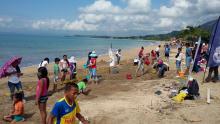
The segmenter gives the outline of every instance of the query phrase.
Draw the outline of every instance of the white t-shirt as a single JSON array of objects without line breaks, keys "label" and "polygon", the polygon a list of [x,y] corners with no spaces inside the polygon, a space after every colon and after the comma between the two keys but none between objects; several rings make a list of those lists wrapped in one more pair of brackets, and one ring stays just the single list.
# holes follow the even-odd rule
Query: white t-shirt
[{"label": "white t-shirt", "polygon": [[161,48],[157,47],[155,51],[158,52],[159,52],[159,49]]},{"label": "white t-shirt", "polygon": [[177,58],[176,59],[176,60],[181,61],[182,60],[184,55],[183,55],[182,51]]},{"label": "white t-shirt", "polygon": [[121,57],[121,54],[118,50],[116,53],[117,56]]},{"label": "white t-shirt", "polygon": [[49,63],[47,61],[43,61],[43,62],[39,64],[39,68],[42,67],[47,67],[47,66]]},{"label": "white t-shirt", "polygon": [[[19,77],[18,78],[17,74],[13,74],[9,76],[8,77],[8,81],[15,84],[20,82]],[[16,72],[16,69],[14,67],[10,66],[7,70],[6,72],[9,73]]]},{"label": "white t-shirt", "polygon": [[63,69],[67,69],[68,67],[68,66],[67,62],[63,59],[59,62],[62,63],[60,65],[61,71]]}]

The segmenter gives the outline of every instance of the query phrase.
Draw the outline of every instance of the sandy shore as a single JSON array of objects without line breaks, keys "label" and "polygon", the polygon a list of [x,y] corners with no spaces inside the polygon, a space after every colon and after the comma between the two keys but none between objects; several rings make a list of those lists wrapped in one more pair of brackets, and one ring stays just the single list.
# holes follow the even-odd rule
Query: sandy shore
[{"label": "sandy shore", "polygon": [[[122,63],[118,68],[120,73],[116,74],[109,74],[108,69],[108,56],[102,56],[98,58],[98,74],[102,74],[102,79],[99,85],[88,85],[93,91],[87,96],[80,95],[78,98],[82,114],[88,118],[92,124],[187,124],[191,123],[202,124],[220,124],[219,114],[220,116],[220,83],[208,83],[201,85],[201,82],[203,73],[193,74],[200,84],[200,90],[201,98],[198,100],[186,100],[181,104],[177,104],[167,96],[171,92],[165,88],[168,87],[174,82],[178,83],[185,81],[182,79],[176,78],[175,63],[175,58],[174,58],[176,50],[172,48],[170,63],[170,71],[166,73],[164,78],[160,79],[156,76],[155,72],[150,65],[145,68],[146,73],[140,77],[134,77],[136,66],[133,66],[133,60],[137,55],[141,46],[137,46],[139,47],[127,50],[122,50]],[[34,97],[37,79],[36,76],[36,67],[30,67],[23,70],[24,75],[21,79],[27,99],[25,106],[25,111],[27,119],[26,124],[39,124],[39,112],[37,108],[34,104]],[[11,105],[11,101],[9,100],[7,84],[6,85],[7,79],[2,79],[0,82],[0,115],[1,117],[8,112],[8,109]],[[49,113],[55,102],[63,96],[63,91],[61,90],[49,97],[47,110]],[[83,58],[78,60],[78,71],[79,77],[84,76],[86,72],[82,67],[87,58]],[[211,104],[206,104],[206,89],[211,87]],[[145,46],[145,52],[150,52],[151,50],[156,48],[156,46]],[[125,75],[129,73],[133,75],[133,80],[127,80]],[[156,95],[155,92],[159,90],[163,93],[160,95]],[[50,72],[52,72],[52,64],[48,67]],[[0,124],[5,124],[5,123],[0,120]],[[63,88],[60,84],[58,88]],[[51,74],[49,78],[53,78]]]}]

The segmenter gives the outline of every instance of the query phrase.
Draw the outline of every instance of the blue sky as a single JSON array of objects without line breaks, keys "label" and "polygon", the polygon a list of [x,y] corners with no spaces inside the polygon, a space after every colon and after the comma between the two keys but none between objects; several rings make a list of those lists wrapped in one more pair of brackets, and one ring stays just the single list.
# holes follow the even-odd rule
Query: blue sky
[{"label": "blue sky", "polygon": [[220,13],[220,0],[194,0],[196,1],[188,0],[1,0],[0,9],[0,32],[27,33],[25,32],[40,34],[38,33],[61,34],[80,34],[121,35],[130,35],[166,33],[175,30],[183,29],[187,25],[198,25],[198,24],[218,17]]}]

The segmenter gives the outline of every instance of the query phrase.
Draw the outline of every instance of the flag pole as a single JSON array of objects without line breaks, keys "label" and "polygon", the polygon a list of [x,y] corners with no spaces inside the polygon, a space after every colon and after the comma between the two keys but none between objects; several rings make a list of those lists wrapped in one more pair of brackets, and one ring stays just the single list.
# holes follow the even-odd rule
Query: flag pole
[{"label": "flag pole", "polygon": [[[215,27],[214,34],[212,39],[211,44],[209,51],[208,59],[207,60],[206,67],[204,72],[202,84],[205,82],[205,75],[208,65],[208,63],[210,58],[210,54],[213,46],[213,42],[215,38],[216,33],[218,24],[219,24],[220,19],[220,15],[219,17]],[[210,36],[210,38],[211,38],[211,37]]]}]

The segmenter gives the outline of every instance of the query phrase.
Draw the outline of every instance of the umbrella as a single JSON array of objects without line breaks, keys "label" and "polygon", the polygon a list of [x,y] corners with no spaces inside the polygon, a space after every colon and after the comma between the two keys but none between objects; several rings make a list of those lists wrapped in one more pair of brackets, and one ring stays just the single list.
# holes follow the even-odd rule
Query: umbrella
[{"label": "umbrella", "polygon": [[17,61],[19,65],[21,63],[22,57],[18,57],[16,56],[14,57],[13,57],[4,64],[0,69],[0,78],[6,77],[7,76],[6,73],[7,69],[15,62]]}]

